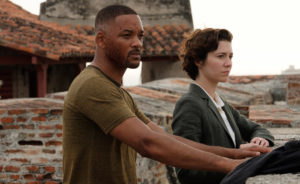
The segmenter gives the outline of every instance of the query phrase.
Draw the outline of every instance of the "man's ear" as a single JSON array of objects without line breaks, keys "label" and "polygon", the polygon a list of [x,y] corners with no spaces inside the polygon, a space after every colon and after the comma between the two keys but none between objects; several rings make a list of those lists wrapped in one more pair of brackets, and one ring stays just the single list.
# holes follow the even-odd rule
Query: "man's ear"
[{"label": "man's ear", "polygon": [[105,48],[105,33],[101,30],[99,30],[96,34],[95,38],[95,42],[98,47],[101,48]]}]

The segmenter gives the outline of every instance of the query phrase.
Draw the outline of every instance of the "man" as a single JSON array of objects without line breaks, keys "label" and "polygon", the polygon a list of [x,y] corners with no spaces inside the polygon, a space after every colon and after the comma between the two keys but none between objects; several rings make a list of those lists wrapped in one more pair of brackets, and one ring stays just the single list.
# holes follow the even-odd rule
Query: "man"
[{"label": "man", "polygon": [[228,158],[242,158],[259,155],[259,152],[269,152],[268,148],[254,146],[244,149],[229,149],[217,147],[207,146],[165,133],[161,128],[151,121],[138,109],[131,96],[121,87],[123,75],[127,68],[135,68],[139,66],[144,33],[141,20],[134,10],[125,6],[115,5],[104,8],[98,12],[95,22],[95,37],[96,49],[94,58],[91,64],[80,73],[71,85],[65,100],[63,116],[63,170],[64,178],[63,183],[80,184],[136,184],[136,172],[135,167],[136,151],[142,155],[173,166],[192,169],[205,170],[211,170],[228,173],[243,161]]}]

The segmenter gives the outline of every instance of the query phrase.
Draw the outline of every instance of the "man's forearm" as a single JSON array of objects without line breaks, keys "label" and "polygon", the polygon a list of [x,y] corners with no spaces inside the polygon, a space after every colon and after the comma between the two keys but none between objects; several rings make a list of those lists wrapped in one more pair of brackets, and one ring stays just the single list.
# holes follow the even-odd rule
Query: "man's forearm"
[{"label": "man's forearm", "polygon": [[173,137],[177,140],[184,143],[189,145],[197,149],[203,150],[204,151],[213,153],[217,155],[229,158],[235,158],[235,151],[237,150],[228,148],[216,146],[211,146],[200,143],[198,143],[194,141],[178,136],[170,134],[169,135]]},{"label": "man's forearm", "polygon": [[217,155],[212,152],[205,151],[205,149],[196,149],[192,146],[182,141],[176,139],[168,134],[157,133],[156,135],[152,136],[152,138],[147,141],[147,146],[144,147],[149,147],[149,151],[147,156],[155,160],[157,160],[166,164],[172,165],[176,167],[190,169],[198,170],[215,171],[227,173],[229,172],[242,162],[241,160],[234,160],[230,159]]}]

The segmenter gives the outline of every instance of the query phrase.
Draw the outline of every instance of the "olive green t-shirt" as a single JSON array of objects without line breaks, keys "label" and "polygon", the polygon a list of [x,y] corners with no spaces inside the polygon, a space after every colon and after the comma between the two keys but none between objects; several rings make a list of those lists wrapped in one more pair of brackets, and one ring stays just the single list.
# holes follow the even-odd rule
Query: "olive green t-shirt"
[{"label": "olive green t-shirt", "polygon": [[137,107],[129,93],[125,90],[117,83],[104,74],[100,69],[92,66],[88,66],[75,78],[70,87],[64,103],[63,116],[63,173],[64,177],[63,184],[133,184],[137,182],[136,177],[136,152],[132,148],[109,135],[110,131],[125,120],[131,117],[137,117],[146,124],[150,121]]}]

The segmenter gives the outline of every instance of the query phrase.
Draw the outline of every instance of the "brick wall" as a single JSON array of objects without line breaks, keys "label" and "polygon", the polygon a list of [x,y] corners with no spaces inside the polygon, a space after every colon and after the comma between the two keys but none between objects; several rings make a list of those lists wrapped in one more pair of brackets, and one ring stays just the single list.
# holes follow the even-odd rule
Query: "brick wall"
[{"label": "brick wall", "polygon": [[[49,95],[50,98],[38,98],[24,99],[4,100],[0,101],[0,184],[58,184],[62,183],[62,112],[63,100],[66,93],[64,92],[53,95]],[[150,183],[159,184],[157,183],[172,184],[177,183],[175,176],[174,169],[156,161],[138,156],[137,163],[137,169],[138,183]],[[170,125],[172,118],[164,114],[155,116],[147,114],[151,119],[170,132]]]},{"label": "brick wall", "polygon": [[24,99],[22,100],[1,100],[0,105],[0,184],[5,183],[17,184],[21,183],[32,184],[56,184],[61,183],[62,177],[62,103],[57,103],[51,100],[43,99]]},{"label": "brick wall", "polygon": [[299,105],[300,103],[300,75],[290,75],[288,78],[288,83],[287,98],[286,100],[289,105]]}]

